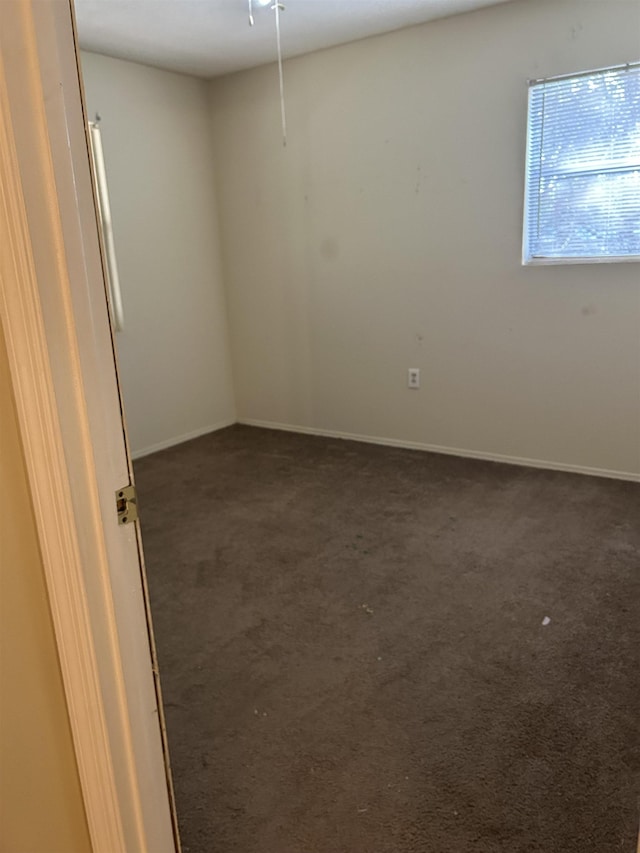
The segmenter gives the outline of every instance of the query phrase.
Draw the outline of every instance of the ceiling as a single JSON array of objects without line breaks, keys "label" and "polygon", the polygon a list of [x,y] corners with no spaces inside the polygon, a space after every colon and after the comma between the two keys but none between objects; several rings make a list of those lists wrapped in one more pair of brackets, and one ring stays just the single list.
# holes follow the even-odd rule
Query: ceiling
[{"label": "ceiling", "polygon": [[[84,49],[192,75],[208,78],[272,62],[275,58],[274,11],[268,6],[258,6],[259,0],[253,0],[255,25],[250,28],[248,18],[248,0],[75,0],[80,45]],[[281,13],[282,48],[284,56],[289,57],[462,12],[507,1],[503,0],[281,0],[286,9]]]}]

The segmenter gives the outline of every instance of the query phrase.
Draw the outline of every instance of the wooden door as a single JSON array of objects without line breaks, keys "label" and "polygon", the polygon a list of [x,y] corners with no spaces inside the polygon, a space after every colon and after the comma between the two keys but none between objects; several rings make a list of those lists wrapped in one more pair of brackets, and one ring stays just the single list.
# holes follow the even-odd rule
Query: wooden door
[{"label": "wooden door", "polygon": [[8,233],[2,251],[15,260],[0,285],[0,317],[5,331],[34,498],[74,743],[94,850],[173,852],[179,847],[139,524],[119,524],[116,508],[116,492],[133,481],[105,284],[104,263],[91,176],[88,139],[71,0],[2,0],[0,21],[3,109],[8,138],[0,161]]}]

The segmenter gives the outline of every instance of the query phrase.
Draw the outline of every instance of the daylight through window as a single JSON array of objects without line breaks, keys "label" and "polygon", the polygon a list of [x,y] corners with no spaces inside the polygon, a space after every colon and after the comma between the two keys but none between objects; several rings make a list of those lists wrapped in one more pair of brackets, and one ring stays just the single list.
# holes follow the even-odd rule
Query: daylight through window
[{"label": "daylight through window", "polygon": [[640,67],[639,63],[580,75],[533,82],[530,86],[523,261],[527,263],[640,259]]}]

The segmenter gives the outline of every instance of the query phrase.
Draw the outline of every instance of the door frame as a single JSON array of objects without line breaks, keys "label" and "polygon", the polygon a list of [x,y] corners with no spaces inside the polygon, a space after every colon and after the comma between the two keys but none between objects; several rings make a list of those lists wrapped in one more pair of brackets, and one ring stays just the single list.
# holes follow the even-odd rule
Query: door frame
[{"label": "door frame", "polygon": [[[104,458],[106,437],[96,434],[95,400],[90,385],[116,380],[114,363],[111,378],[89,350],[92,342],[77,313],[77,290],[90,276],[104,299],[96,322],[109,326],[102,268],[84,252],[66,252],[65,229],[82,216],[80,201],[60,191],[62,186],[76,175],[60,175],[65,166],[55,154],[56,145],[72,147],[65,120],[51,124],[43,74],[54,70],[75,98],[74,110],[82,109],[78,69],[66,54],[75,41],[72,0],[5,0],[0,5],[0,144],[0,318],[6,340],[12,382],[78,770],[93,852],[180,851],[169,775],[158,780],[158,768],[168,767],[168,756],[163,752],[161,703],[156,702],[157,732],[144,732],[135,713],[136,698],[125,676],[124,655],[137,642],[136,664],[142,684],[154,682],[153,654],[140,646],[149,629],[138,608],[134,624],[123,624],[114,596],[113,573],[120,568],[110,563],[99,445]],[[27,206],[26,180],[32,199],[36,193],[38,208]],[[94,209],[93,243],[100,245]]]}]

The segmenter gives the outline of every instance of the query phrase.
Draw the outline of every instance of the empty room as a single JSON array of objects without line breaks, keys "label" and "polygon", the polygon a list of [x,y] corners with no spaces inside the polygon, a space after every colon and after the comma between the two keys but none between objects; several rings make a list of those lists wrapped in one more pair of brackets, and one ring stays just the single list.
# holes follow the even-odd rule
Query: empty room
[{"label": "empty room", "polygon": [[640,3],[632,0],[200,0],[76,0],[77,28],[113,328],[137,498],[182,850],[207,853],[634,853],[638,839],[640,657]]}]

